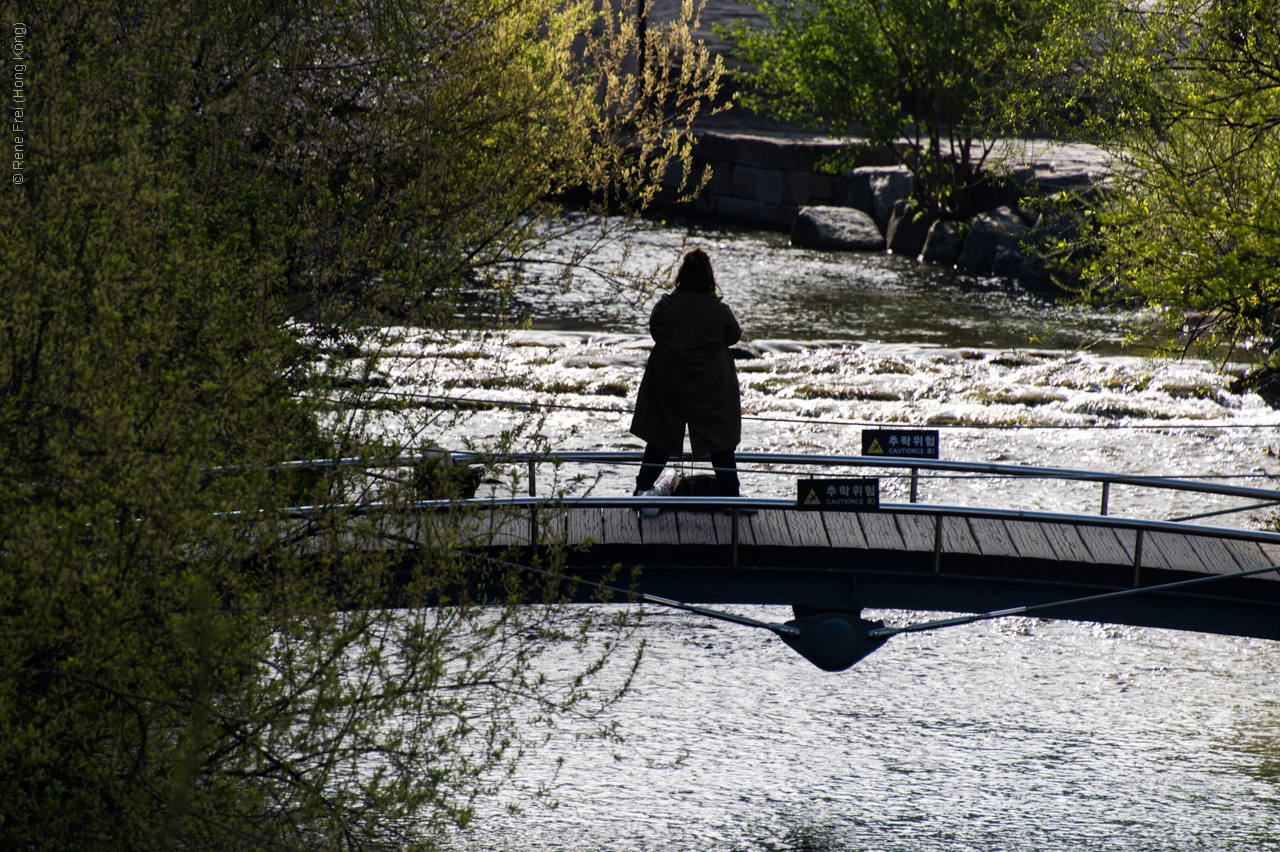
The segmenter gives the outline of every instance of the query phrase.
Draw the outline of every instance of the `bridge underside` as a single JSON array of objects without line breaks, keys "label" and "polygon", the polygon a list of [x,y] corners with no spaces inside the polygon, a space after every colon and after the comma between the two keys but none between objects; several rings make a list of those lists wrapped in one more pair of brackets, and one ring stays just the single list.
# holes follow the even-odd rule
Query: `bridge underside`
[{"label": "bridge underside", "polygon": [[[966,570],[957,565],[940,574],[905,569],[785,567],[754,565],[731,568],[695,564],[642,566],[636,591],[696,604],[712,605],[737,604],[790,605],[811,612],[893,609],[971,613],[1050,603],[1112,591],[1124,586],[1028,579],[1001,574],[994,559]],[[1066,606],[1036,613],[1040,617],[1184,630],[1280,640],[1280,600],[1267,601],[1230,595],[1228,588],[1218,588],[1218,594],[1155,592],[1130,597]],[[577,565],[570,570],[584,580],[600,580],[608,574],[606,567]],[[1152,571],[1148,585],[1190,577]],[[584,587],[578,596],[579,602],[597,601],[594,590]],[[883,565],[893,564],[886,553]],[[875,563],[874,555],[861,561]]]},{"label": "bridge underside", "polygon": [[[625,586],[630,568],[640,566],[637,591],[690,603],[792,605],[814,612],[881,608],[970,613],[1050,603],[1102,593],[1249,570],[1280,562],[1280,546],[1239,531],[1221,530],[1217,537],[1201,527],[1180,531],[1127,528],[1118,519],[1043,517],[956,516],[912,508],[909,512],[839,513],[768,509],[740,517],[737,530],[724,512],[673,510],[645,519],[632,509],[604,508],[570,509],[548,523],[571,545],[569,572],[586,580],[600,580],[617,564],[623,567],[619,580]],[[1037,613],[1041,617],[1176,629],[1280,640],[1280,577],[1270,574],[1252,578],[1225,578],[1184,589],[1078,604]],[[528,560],[536,533],[527,516],[506,519],[493,527],[488,551]],[[582,586],[579,599],[596,600],[594,590]]]}]

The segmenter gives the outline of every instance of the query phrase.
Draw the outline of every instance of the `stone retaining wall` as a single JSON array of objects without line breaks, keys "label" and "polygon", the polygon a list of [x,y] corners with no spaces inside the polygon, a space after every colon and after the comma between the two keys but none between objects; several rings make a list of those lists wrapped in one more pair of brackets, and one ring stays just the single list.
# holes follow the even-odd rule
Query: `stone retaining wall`
[{"label": "stone retaining wall", "polygon": [[[694,151],[694,167],[710,166],[711,174],[708,186],[689,208],[700,215],[789,232],[801,207],[839,206],[863,209],[875,216],[883,232],[887,227],[887,218],[868,206],[867,200],[858,196],[860,186],[836,175],[817,171],[817,163],[847,144],[834,139],[765,132],[706,130],[697,133],[698,143]],[[1077,189],[1107,175],[1109,168],[1105,153],[1086,145],[1030,140],[1004,140],[1001,159],[1013,172],[1022,169],[1034,174],[1042,192]],[[867,146],[861,149],[851,167],[895,167],[898,161],[892,148]],[[675,188],[675,172],[667,187]]]},{"label": "stone retaining wall", "polygon": [[793,244],[821,250],[884,251],[977,275],[1011,277],[1037,284],[1051,284],[1054,274],[1039,251],[1044,240],[1073,232],[1083,211],[1079,200],[1105,192],[1108,177],[1065,159],[1061,171],[1053,160],[1017,156],[1002,159],[1003,175],[978,189],[968,199],[979,213],[962,221],[925,219],[911,206],[912,178],[889,147],[864,147],[839,175],[818,171],[819,163],[849,143],[831,139],[703,132],[694,150],[694,167],[712,169],[707,187],[689,206],[696,214],[790,233]]},{"label": "stone retaining wall", "polygon": [[[807,206],[843,205],[849,202],[839,197],[841,190],[839,176],[817,171],[817,164],[822,158],[836,153],[843,145],[838,140],[727,134],[704,132],[699,134],[694,154],[695,171],[709,165],[712,173],[708,185],[692,206],[697,213],[765,228],[790,231],[800,207]],[[891,165],[896,161],[889,148],[867,148],[857,157],[856,166]]]}]

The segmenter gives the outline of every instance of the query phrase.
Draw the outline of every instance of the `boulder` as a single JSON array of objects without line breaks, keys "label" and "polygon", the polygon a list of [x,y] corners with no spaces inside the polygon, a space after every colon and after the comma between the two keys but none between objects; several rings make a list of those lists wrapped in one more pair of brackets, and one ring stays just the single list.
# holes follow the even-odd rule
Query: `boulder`
[{"label": "boulder", "polygon": [[800,247],[830,250],[881,251],[885,246],[885,241],[877,225],[868,214],[860,210],[844,207],[813,206],[801,208],[792,226],[791,244]]},{"label": "boulder", "polygon": [[1006,205],[979,215],[972,221],[956,266],[959,270],[979,275],[992,275],[999,248],[1005,249],[1001,267],[1010,269],[1014,261],[1010,256],[1011,251],[1021,256],[1021,238],[1029,231],[1022,218]]},{"label": "boulder", "polygon": [[1017,248],[1006,244],[997,244],[991,270],[992,275],[1001,277],[1022,278],[1027,259],[1025,254]]},{"label": "boulder", "polygon": [[890,253],[915,259],[921,252],[924,247],[926,238],[933,223],[931,219],[921,214],[920,210],[912,205],[911,199],[901,199],[895,203],[889,225],[885,235],[886,244]]},{"label": "boulder", "polygon": [[918,260],[922,262],[950,267],[956,263],[961,251],[963,240],[963,223],[951,220],[937,220],[930,227]]},{"label": "boulder", "polygon": [[871,215],[882,231],[887,229],[895,202],[909,197],[913,190],[913,179],[905,166],[889,167],[861,167],[841,173],[836,196],[841,204],[861,210]]},{"label": "boulder", "polygon": [[1037,252],[1029,252],[1025,255],[1019,279],[1025,283],[1044,286],[1054,285],[1054,280],[1049,268],[1047,260]]}]

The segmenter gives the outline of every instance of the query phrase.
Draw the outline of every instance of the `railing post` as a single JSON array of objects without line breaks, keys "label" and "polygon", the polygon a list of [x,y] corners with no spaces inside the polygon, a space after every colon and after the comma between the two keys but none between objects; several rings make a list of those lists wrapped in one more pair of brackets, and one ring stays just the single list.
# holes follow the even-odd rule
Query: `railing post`
[{"label": "railing post", "polygon": [[1101,509],[1100,514],[1104,516],[1108,515],[1109,492],[1110,482],[1104,482],[1103,484],[1101,502]]},{"label": "railing post", "polygon": [[1142,562],[1143,538],[1144,530],[1140,528],[1136,530],[1136,535],[1134,563],[1133,588],[1139,587],[1141,560]]},{"label": "railing post", "polygon": [[909,502],[913,504],[917,502],[918,484],[918,468],[913,467],[911,470],[911,478]]},{"label": "railing post", "polygon": [[529,481],[528,490],[529,496],[536,496],[536,466],[535,461],[531,460],[528,463]]},{"label": "railing post", "polygon": [[736,568],[739,562],[738,555],[739,531],[739,509],[735,506],[731,511],[731,526],[732,548],[732,565]]},{"label": "railing post", "polygon": [[935,559],[934,572],[936,574],[940,573],[940,563],[942,547],[942,532],[943,516],[939,514],[935,516],[935,529],[934,552]]}]

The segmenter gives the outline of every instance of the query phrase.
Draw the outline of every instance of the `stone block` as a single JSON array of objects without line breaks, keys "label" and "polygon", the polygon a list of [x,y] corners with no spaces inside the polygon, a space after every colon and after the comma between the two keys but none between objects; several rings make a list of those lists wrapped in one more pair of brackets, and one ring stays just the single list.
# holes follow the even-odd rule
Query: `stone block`
[{"label": "stone block", "polygon": [[759,170],[741,165],[735,165],[733,169],[731,195],[735,198],[750,200],[755,200],[755,182]]},{"label": "stone block", "polygon": [[817,158],[816,149],[813,144],[803,142],[791,141],[780,145],[778,152],[778,158],[776,163],[773,167],[782,171],[801,172],[808,172],[812,170],[814,163]]},{"label": "stone block", "polygon": [[869,145],[865,144],[854,146],[852,151],[855,168],[866,167],[892,167],[899,166],[902,162],[902,156],[905,152],[907,147],[904,142],[896,145]]},{"label": "stone block", "polygon": [[913,190],[913,180],[906,168],[879,169],[870,175],[869,184],[872,197],[872,209],[870,213],[880,227],[886,231],[886,239],[888,239],[887,229],[897,203],[909,199]]},{"label": "stone block", "polygon": [[1033,207],[1019,206],[1012,208],[1015,213],[1028,228],[1034,230],[1039,224],[1041,217],[1041,212]]},{"label": "stone block", "polygon": [[810,200],[809,204],[836,204],[837,175],[818,172],[810,172],[808,178],[808,184]]},{"label": "stone block", "polygon": [[1024,255],[1024,260],[1019,279],[1026,283],[1044,286],[1053,285],[1053,278],[1046,259],[1037,252],[1028,249]]},{"label": "stone block", "polygon": [[803,206],[810,204],[811,193],[810,184],[812,173],[805,171],[789,171],[780,173],[782,182],[782,203]]},{"label": "stone block", "polygon": [[680,187],[683,176],[683,164],[678,161],[671,161],[667,166],[662,176],[661,185],[664,189],[675,190]]},{"label": "stone block", "polygon": [[844,146],[840,143],[829,140],[806,140],[804,141],[792,141],[780,148],[780,163],[778,168],[785,171],[802,171],[811,172],[815,170],[819,161],[826,157],[836,153]]},{"label": "stone block", "polygon": [[703,193],[714,195],[732,195],[732,176],[733,166],[725,161],[713,161],[707,164],[712,172]]},{"label": "stone block", "polygon": [[693,209],[698,213],[702,215],[712,216],[717,214],[719,196],[712,195],[705,192],[693,200]]},{"label": "stone block", "polygon": [[732,163],[738,162],[737,137],[732,135],[709,132],[697,134],[697,144],[694,149],[695,156],[711,161],[720,161]]},{"label": "stone block", "polygon": [[768,210],[770,206],[758,201],[726,197],[719,197],[717,204],[717,214],[726,218],[757,224],[772,225],[776,224],[777,218],[776,205],[773,211]]},{"label": "stone block", "polygon": [[763,169],[780,169],[782,141],[770,138],[746,136],[739,136],[737,140],[737,163],[742,166]]},{"label": "stone block", "polygon": [[836,198],[837,205],[850,207],[866,213],[870,215],[873,208],[873,198],[870,190],[869,175],[865,170],[857,169],[851,169],[843,172],[837,177]]},{"label": "stone block", "polygon": [[843,172],[839,177],[836,196],[839,203],[869,213],[882,229],[887,229],[895,201],[910,197],[913,187],[913,180],[905,167],[873,167],[861,167]]},{"label": "stone block", "polygon": [[783,202],[784,189],[783,172],[769,169],[762,169],[757,172],[755,183],[755,200],[768,204],[779,204]]},{"label": "stone block", "polygon": [[836,154],[849,151],[849,144],[833,140],[819,140],[810,145],[814,158],[814,167],[821,160]]},{"label": "stone block", "polygon": [[1035,170],[1030,167],[1024,166],[1011,169],[1006,178],[1007,182],[1011,184],[1020,194],[1026,194],[1030,192],[1031,185],[1035,178]]}]

